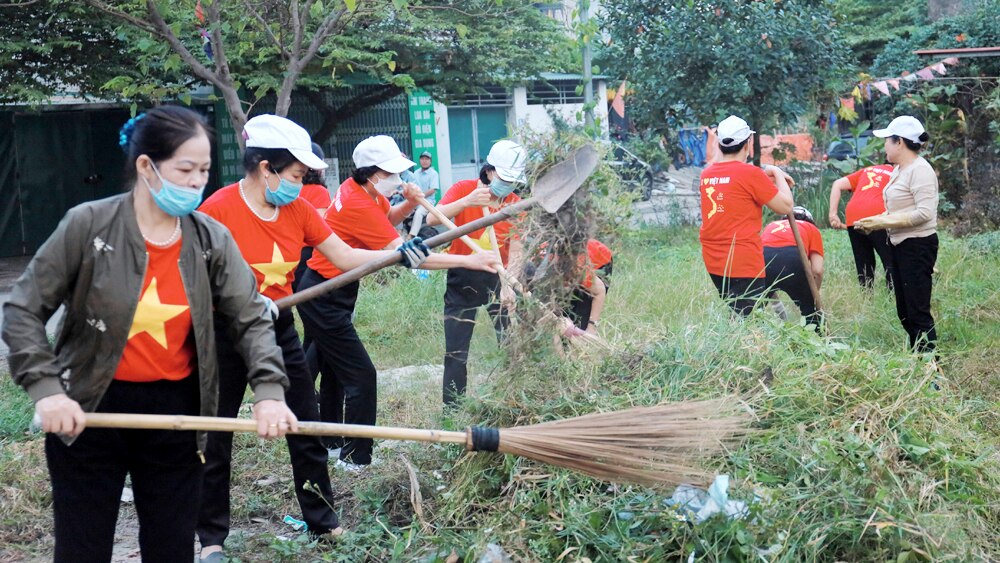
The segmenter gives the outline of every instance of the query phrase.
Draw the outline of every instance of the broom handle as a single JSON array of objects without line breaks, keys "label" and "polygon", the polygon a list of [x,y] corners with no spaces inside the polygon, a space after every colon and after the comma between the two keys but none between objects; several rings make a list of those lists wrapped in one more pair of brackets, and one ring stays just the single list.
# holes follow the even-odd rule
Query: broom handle
[{"label": "broom handle", "polygon": [[[182,415],[118,414],[113,413],[86,413],[86,426],[99,428],[181,430],[257,433],[257,422],[253,420],[216,417],[206,417]],[[288,434],[401,440],[440,443],[453,443],[466,444],[467,436],[465,432],[329,423],[306,421],[301,421],[297,423],[300,430]]]},{"label": "broom handle", "polygon": [[[395,252],[388,256],[371,261],[316,285],[275,301],[279,309],[285,310],[359,280],[363,277],[399,262],[401,258],[400,253]],[[434,236],[424,241],[428,247],[433,248],[443,245],[470,233],[509,218],[528,209],[539,201],[535,198],[529,198],[503,208],[490,215],[465,224],[455,230],[448,231]]]},{"label": "broom handle", "polygon": [[820,292],[812,271],[808,255],[795,218],[793,213],[789,212],[786,216],[789,222],[790,227],[798,249],[801,261],[803,265],[810,290],[817,310],[822,311]]},{"label": "broom handle", "polygon": [[[458,229],[458,226],[451,221],[445,214],[423,197],[420,196],[415,200],[449,230],[453,231]],[[474,241],[467,235],[463,234],[458,238],[470,248],[472,252],[479,254],[485,251]]]},{"label": "broom handle", "polygon": [[[418,197],[416,201],[439,221],[444,226],[451,231],[457,230],[459,227],[455,224],[441,211],[423,197]],[[514,278],[510,274],[504,266],[501,264],[497,266],[498,272],[505,280],[509,284],[518,289],[522,293],[526,293],[520,283]],[[460,240],[468,246],[473,253],[479,254],[490,252],[484,249],[476,242],[467,235],[461,235]],[[499,255],[499,248],[495,246],[497,252]],[[487,230],[492,231],[491,227],[487,227]]]}]

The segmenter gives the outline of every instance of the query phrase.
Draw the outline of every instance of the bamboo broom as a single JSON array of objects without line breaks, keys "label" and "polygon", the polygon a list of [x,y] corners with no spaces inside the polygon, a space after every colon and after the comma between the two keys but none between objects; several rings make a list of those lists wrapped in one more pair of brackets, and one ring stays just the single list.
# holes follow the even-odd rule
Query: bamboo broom
[{"label": "bamboo broom", "polygon": [[[299,421],[297,434],[336,436],[462,444],[470,451],[495,451],[573,470],[603,480],[655,486],[672,486],[687,482],[707,481],[708,475],[697,463],[722,452],[749,432],[749,417],[734,397],[720,399],[682,402],[587,415],[526,426],[501,429],[471,426],[464,431],[447,431]],[[253,420],[175,415],[88,413],[86,427],[106,428],[238,432],[257,432],[257,422]]]}]

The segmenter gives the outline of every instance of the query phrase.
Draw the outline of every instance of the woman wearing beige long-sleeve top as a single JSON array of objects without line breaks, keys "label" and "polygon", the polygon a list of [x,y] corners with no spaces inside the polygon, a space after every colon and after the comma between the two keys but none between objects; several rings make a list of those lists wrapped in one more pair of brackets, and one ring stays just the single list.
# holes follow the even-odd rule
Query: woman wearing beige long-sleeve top
[{"label": "woman wearing beige long-sleeve top", "polygon": [[887,213],[855,221],[855,226],[867,232],[879,229],[888,229],[894,264],[892,281],[896,299],[897,314],[908,335],[910,348],[919,352],[934,351],[937,336],[931,309],[932,275],[938,252],[937,220],[938,180],[935,171],[919,152],[929,138],[920,122],[912,116],[901,116],[894,119],[887,128],[874,131],[874,135],[885,138],[885,150],[888,161],[896,166],[883,193]]}]

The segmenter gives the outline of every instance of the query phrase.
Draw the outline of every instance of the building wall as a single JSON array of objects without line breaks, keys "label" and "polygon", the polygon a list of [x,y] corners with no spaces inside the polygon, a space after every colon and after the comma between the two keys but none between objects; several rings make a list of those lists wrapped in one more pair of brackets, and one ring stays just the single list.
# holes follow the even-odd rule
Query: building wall
[{"label": "building wall", "polygon": [[[512,133],[521,130],[529,129],[537,133],[546,133],[554,130],[555,124],[550,112],[558,116],[570,124],[574,125],[582,123],[583,104],[529,105],[527,99],[527,89],[524,85],[513,88],[513,105],[508,112],[508,124]],[[608,135],[608,113],[607,90],[606,81],[597,81],[594,96],[597,104],[594,111],[595,119],[600,123],[603,137]]]},{"label": "building wall", "polygon": [[435,129],[437,145],[439,147],[438,156],[438,162],[433,164],[434,168],[439,172],[440,188],[438,196],[438,200],[453,182],[452,177],[452,168],[450,136],[448,125],[448,106],[439,102],[435,102],[434,107],[436,120]]}]

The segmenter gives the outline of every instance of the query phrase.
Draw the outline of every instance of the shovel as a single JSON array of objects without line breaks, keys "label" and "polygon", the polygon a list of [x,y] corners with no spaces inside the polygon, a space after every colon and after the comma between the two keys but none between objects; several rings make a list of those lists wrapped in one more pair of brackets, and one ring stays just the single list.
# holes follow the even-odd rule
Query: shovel
[{"label": "shovel", "polygon": [[[583,185],[599,164],[600,157],[593,145],[586,145],[577,149],[565,160],[555,165],[532,186],[532,197],[501,209],[495,213],[432,237],[423,242],[429,247],[434,248],[443,245],[463,236],[516,215],[538,204],[549,213],[554,213]],[[287,309],[359,280],[365,276],[399,262],[402,257],[397,251],[388,256],[369,262],[326,281],[276,301],[278,309]]]}]

